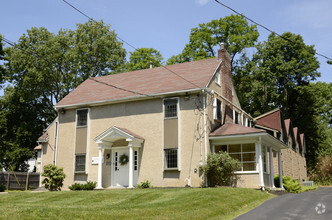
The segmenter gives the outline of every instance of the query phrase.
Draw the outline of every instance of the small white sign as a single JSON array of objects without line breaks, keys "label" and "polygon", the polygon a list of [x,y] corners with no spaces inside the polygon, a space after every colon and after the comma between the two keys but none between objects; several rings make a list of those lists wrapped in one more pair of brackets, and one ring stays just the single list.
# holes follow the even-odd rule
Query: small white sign
[{"label": "small white sign", "polygon": [[[92,157],[92,165],[98,165],[99,161],[99,157]],[[102,157],[102,163],[104,163],[104,157]]]}]

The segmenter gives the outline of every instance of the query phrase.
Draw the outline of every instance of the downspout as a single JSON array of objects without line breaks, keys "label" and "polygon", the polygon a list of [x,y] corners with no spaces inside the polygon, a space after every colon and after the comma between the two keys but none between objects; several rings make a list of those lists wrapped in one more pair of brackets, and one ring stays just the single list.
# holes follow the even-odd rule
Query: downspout
[{"label": "downspout", "polygon": [[56,165],[57,155],[58,138],[58,129],[59,125],[57,120],[55,123],[56,124],[55,133],[55,137],[54,142],[55,140],[54,150],[53,161],[53,165]]}]

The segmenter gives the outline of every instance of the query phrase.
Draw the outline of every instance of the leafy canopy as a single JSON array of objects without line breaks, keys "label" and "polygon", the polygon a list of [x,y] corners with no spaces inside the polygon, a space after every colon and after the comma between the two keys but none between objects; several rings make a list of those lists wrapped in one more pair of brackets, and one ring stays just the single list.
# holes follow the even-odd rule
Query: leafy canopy
[{"label": "leafy canopy", "polygon": [[130,52],[130,59],[128,64],[128,71],[132,71],[137,70],[146,69],[150,68],[150,64],[154,67],[158,67],[162,65],[163,61],[163,58],[161,54],[158,50],[151,48],[138,48],[138,49],[132,52]]},{"label": "leafy canopy", "polygon": [[259,34],[255,25],[249,25],[245,18],[241,16],[237,15],[232,15],[222,18],[206,23],[201,24],[197,27],[192,29],[190,35],[189,43],[186,45],[181,54],[171,57],[167,62],[167,64],[181,63],[186,62],[204,59],[217,56],[216,52],[216,46],[220,43],[224,43],[228,47],[228,51],[230,54],[232,63],[233,63],[235,56],[241,52],[244,48],[253,47],[259,36]]}]

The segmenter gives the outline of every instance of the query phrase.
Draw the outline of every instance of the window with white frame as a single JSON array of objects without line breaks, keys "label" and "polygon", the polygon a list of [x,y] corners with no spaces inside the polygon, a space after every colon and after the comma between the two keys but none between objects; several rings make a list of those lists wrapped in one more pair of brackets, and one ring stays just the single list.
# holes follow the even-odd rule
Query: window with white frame
[{"label": "window with white frame", "polygon": [[249,144],[243,144],[223,145],[215,146],[215,152],[218,153],[219,151],[223,151],[228,152],[228,153],[233,159],[237,159],[241,164],[241,168],[237,171],[256,171],[256,157],[255,146],[254,142]]},{"label": "window with white frame", "polygon": [[239,113],[238,112],[234,110],[234,122],[235,124],[239,124]]},{"label": "window with white frame", "polygon": [[79,154],[81,155],[76,155],[75,158],[75,172],[83,172],[85,171],[86,159],[86,155],[84,154]]},{"label": "window with white frame", "polygon": [[215,120],[218,120],[222,122],[222,103],[219,99],[215,98],[214,97],[213,104],[213,115]]},{"label": "window with white frame", "polygon": [[77,126],[87,126],[87,121],[88,109],[80,109],[82,110],[77,110]]},{"label": "window with white frame", "polygon": [[217,72],[215,76],[215,81],[219,86],[220,84],[220,72]]},{"label": "window with white frame", "polygon": [[166,149],[164,150],[165,158],[165,169],[174,169],[178,168],[178,149]]},{"label": "window with white frame", "polygon": [[164,102],[164,112],[165,112],[164,114],[165,118],[172,118],[177,117],[177,109],[178,99],[174,98],[170,99],[165,99]]}]

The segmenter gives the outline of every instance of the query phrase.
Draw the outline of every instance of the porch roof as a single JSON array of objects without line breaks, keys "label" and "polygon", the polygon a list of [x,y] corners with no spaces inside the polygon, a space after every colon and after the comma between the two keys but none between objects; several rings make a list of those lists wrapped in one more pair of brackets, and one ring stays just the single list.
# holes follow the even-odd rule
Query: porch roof
[{"label": "porch roof", "polygon": [[143,142],[144,140],[144,138],[127,129],[114,126],[110,127],[110,128],[103,132],[94,139],[94,140],[96,143],[109,142],[113,142],[122,139],[131,140],[129,141]]},{"label": "porch roof", "polygon": [[253,128],[249,127],[245,127],[238,124],[228,123],[225,124],[214,131],[210,134],[211,137],[220,136],[239,135],[245,134],[262,133],[266,133],[266,131],[262,129]]}]

